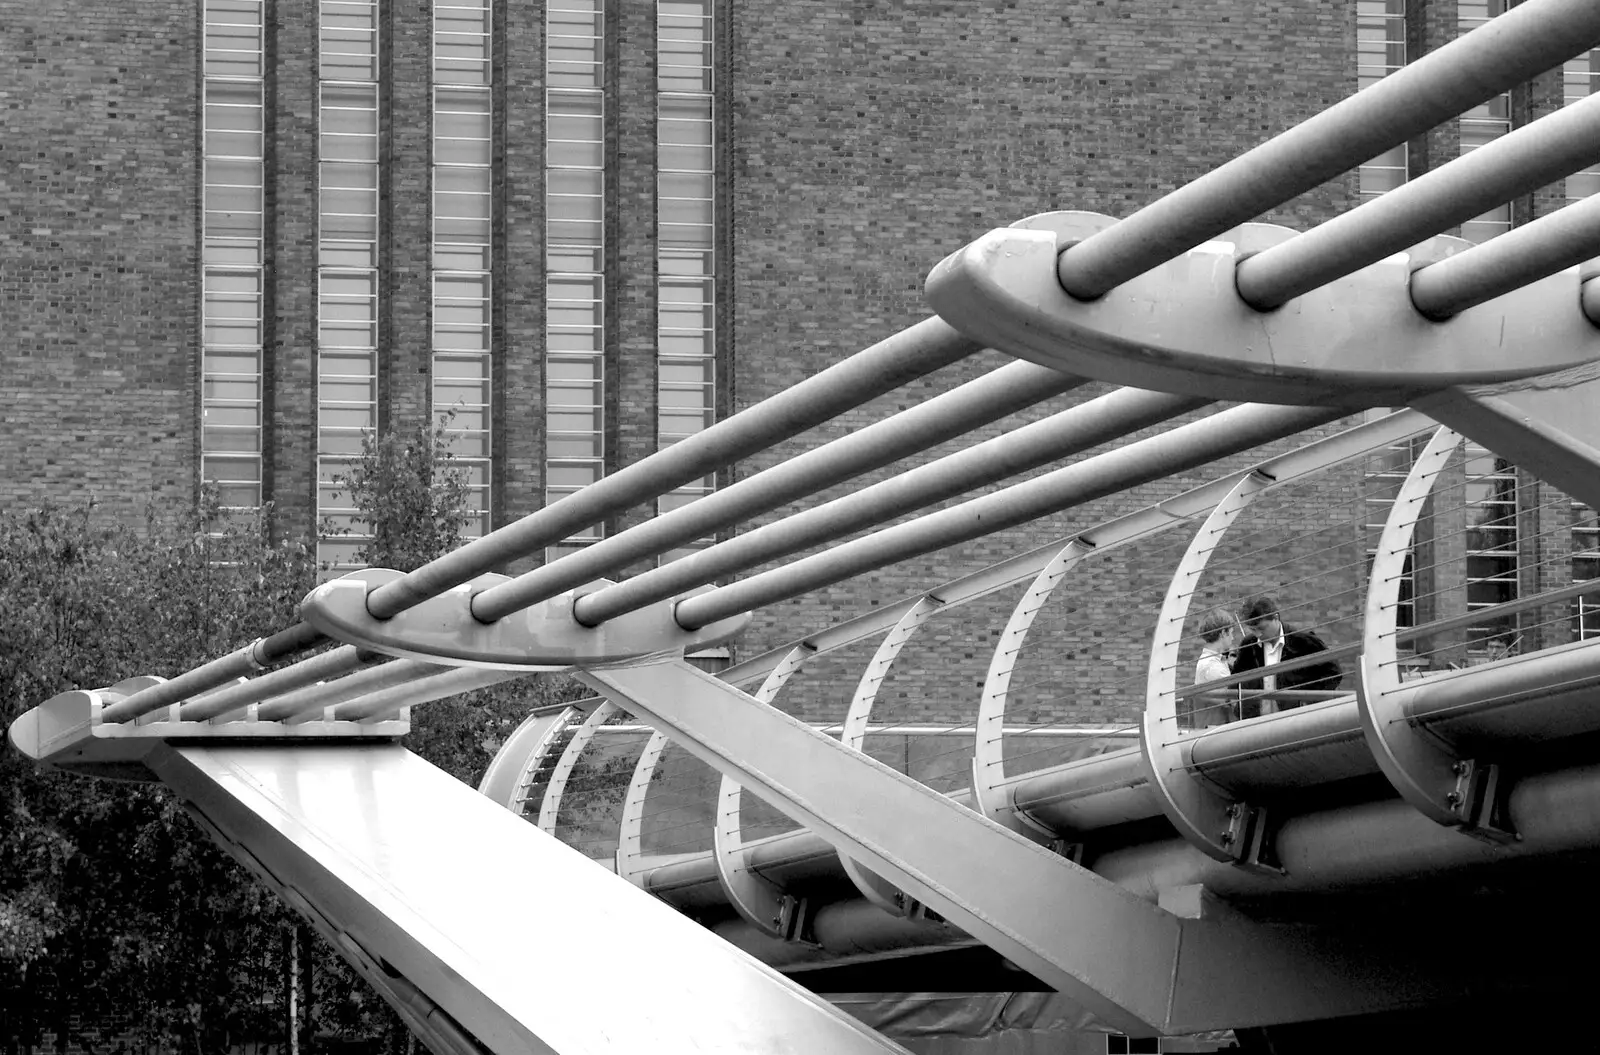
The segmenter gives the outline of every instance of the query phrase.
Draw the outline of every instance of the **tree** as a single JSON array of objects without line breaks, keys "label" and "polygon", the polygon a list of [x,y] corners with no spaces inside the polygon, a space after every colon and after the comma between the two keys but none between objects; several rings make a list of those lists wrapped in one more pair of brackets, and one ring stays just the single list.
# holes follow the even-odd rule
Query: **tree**
[{"label": "tree", "polygon": [[[193,826],[174,797],[158,786],[92,781],[41,768],[9,748],[0,752],[0,1029],[0,1034],[31,1044],[46,1028],[62,1035],[70,1014],[89,1010],[123,1014],[149,1038],[181,1038],[207,1052],[239,1036],[262,1036],[272,1011],[260,999],[273,986],[273,958],[287,912]],[[176,516],[151,514],[135,526],[102,517],[92,508],[0,513],[0,722],[9,725],[22,711],[62,691],[108,685],[134,673],[173,675],[288,623],[315,574],[313,554],[303,543],[269,541],[270,513],[229,526],[211,502]]]},{"label": "tree", "polygon": [[[32,1044],[46,1029],[62,1036],[70,1016],[87,1011],[136,1023],[143,1040],[174,1043],[197,1054],[225,1050],[232,1041],[282,1035],[283,932],[302,923],[207,837],[162,786],[88,780],[37,766],[7,746],[0,750],[0,1039]],[[22,711],[64,690],[110,685],[132,674],[174,675],[290,624],[319,571],[308,540],[273,540],[271,509],[254,516],[225,515],[204,499],[192,511],[150,513],[137,525],[104,517],[93,507],[0,512],[0,721],[8,726]],[[450,453],[446,421],[434,427],[370,438],[345,477],[371,563],[407,571],[453,548],[472,518],[465,475]],[[473,785],[505,738],[534,706],[579,696],[574,683],[526,679],[415,709],[407,747]],[[317,941],[311,973],[315,980],[313,1033],[351,1039],[397,1033],[399,1022],[332,949]]]},{"label": "tree", "polygon": [[[370,566],[408,572],[452,550],[465,541],[464,529],[477,518],[470,501],[467,470],[452,451],[452,413],[446,412],[433,424],[364,438],[360,453],[347,471],[334,476],[334,483],[357,510],[352,528],[371,539],[357,557]],[[410,750],[475,787],[503,740],[526,716],[530,708],[580,698],[582,688],[570,679],[545,676],[512,682],[412,709],[412,731],[403,742]]]}]

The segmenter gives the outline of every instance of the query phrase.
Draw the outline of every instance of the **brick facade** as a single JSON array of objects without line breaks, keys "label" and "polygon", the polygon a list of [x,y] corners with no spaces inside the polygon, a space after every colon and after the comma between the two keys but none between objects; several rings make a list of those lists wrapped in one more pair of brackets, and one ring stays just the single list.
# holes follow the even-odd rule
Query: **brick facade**
[{"label": "brick facade", "polygon": [[100,0],[74,5],[70,13],[15,0],[0,5],[8,56],[0,83],[7,124],[0,151],[0,308],[6,338],[0,348],[0,465],[0,500],[12,506],[95,501],[108,511],[141,516],[146,504],[187,503],[195,492],[198,428],[197,129],[198,25],[193,2],[158,0],[135,11],[122,3]]},{"label": "brick facade", "polygon": [[[718,3],[719,414],[742,410],[926,315],[920,287],[935,262],[981,232],[1036,212],[1076,207],[1122,216],[1346,96],[1355,88],[1355,5],[1306,0],[1136,0],[1094,5],[1022,0],[987,5],[804,0],[777,6]],[[194,492],[197,439],[197,3],[80,4],[70,22],[14,0],[0,1],[19,59],[0,78],[12,107],[0,193],[12,222],[0,228],[7,263],[0,281],[10,332],[3,356],[6,429],[0,496],[19,504],[93,497],[130,513],[149,495],[179,503]],[[315,508],[317,125],[315,2],[271,0],[267,27],[265,479],[287,532],[309,533]],[[495,2],[494,509],[499,526],[543,503],[544,187],[544,25],[541,5]],[[655,5],[618,0],[607,5],[607,437],[612,469],[647,455],[655,446]],[[430,392],[430,5],[420,0],[383,3],[381,416],[403,427],[424,420]],[[1137,713],[1147,630],[1173,565],[1168,540],[1080,566],[1030,644],[1038,684],[1017,713],[1070,722],[1125,724]],[[736,651],[743,656],[1142,506],[1260,457],[1248,454],[1187,478],[1164,481],[768,607]],[[1358,597],[1332,579],[1359,569],[1361,536],[1354,477],[1340,477],[1263,517],[1294,539],[1318,525],[1347,524],[1348,539],[1282,543],[1260,555],[1260,586],[1319,607],[1332,637],[1347,641]],[[1015,590],[935,620],[884,685],[883,716],[942,723],[967,719]],[[1005,362],[992,351],[919,382],[721,474],[724,482],[756,472]],[[819,720],[839,717],[871,646],[815,661],[780,702]],[[1354,204],[1350,177],[1334,180],[1264,218],[1303,230]],[[1413,0],[1407,43],[1414,59],[1455,36],[1454,0]],[[1460,130],[1450,124],[1412,144],[1413,174],[1456,155]],[[1518,121],[1560,104],[1559,76],[1545,76],[1516,96]],[[983,439],[1104,392],[1093,384],[980,432]],[[1560,204],[1549,189],[1523,202],[1519,219]],[[823,501],[888,477],[898,466],[821,495]]]}]

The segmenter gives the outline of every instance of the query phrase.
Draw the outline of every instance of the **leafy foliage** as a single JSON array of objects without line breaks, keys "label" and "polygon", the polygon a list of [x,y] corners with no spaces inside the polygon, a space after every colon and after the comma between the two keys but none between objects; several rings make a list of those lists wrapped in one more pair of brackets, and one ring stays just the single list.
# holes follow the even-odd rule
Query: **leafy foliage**
[{"label": "leafy foliage", "polygon": [[[90,781],[38,767],[10,748],[0,751],[0,1029],[28,1041],[42,1029],[60,1031],[70,1012],[87,1008],[128,1009],[150,1036],[184,1036],[207,1047],[265,1029],[259,995],[270,990],[272,959],[287,914],[195,829],[173,796],[154,786]],[[133,673],[172,675],[285,624],[314,577],[314,560],[303,544],[268,542],[266,517],[229,527],[206,505],[171,523],[151,517],[138,526],[100,518],[93,508],[0,514],[0,722],[9,725],[23,710],[62,691],[112,684]]]},{"label": "leafy foliage", "polygon": [[347,493],[358,512],[349,525],[335,524],[331,527],[371,538],[357,557],[368,565],[409,572],[458,545],[465,528],[475,515],[469,507],[468,473],[451,451],[450,414],[445,414],[437,424],[364,437],[360,453],[347,471],[334,476],[335,496]]},{"label": "leafy foliage", "polygon": [[[157,785],[93,781],[36,766],[8,745],[0,751],[0,1037],[32,1044],[45,1029],[61,1035],[70,1015],[90,1011],[137,1022],[146,1040],[180,1041],[186,1051],[224,1050],[234,1041],[283,1035],[284,936],[299,920],[200,831],[175,797]],[[288,625],[319,571],[309,542],[273,538],[270,508],[257,517],[224,517],[206,501],[188,514],[130,524],[102,516],[93,507],[0,513],[0,725],[61,691],[110,685],[133,674],[174,675]],[[470,518],[465,474],[453,464],[443,426],[371,439],[346,478],[372,563],[407,571],[456,545]],[[576,697],[573,686],[525,679],[415,710],[407,746],[459,778],[475,783],[502,742],[532,706]],[[348,1038],[394,1032],[398,1021],[330,949],[320,943],[312,968],[314,1032]]]}]

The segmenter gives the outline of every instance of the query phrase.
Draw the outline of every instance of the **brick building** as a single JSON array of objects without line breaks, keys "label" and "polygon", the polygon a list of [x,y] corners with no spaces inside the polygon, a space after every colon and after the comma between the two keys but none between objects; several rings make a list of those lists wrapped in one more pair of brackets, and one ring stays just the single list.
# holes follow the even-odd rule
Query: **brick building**
[{"label": "brick building", "polygon": [[[507,523],[926,316],[920,286],[933,263],[981,232],[1035,212],[1072,208],[1123,215],[1494,15],[1505,0],[1153,0],[735,4],[727,0],[436,0],[84,0],[67,8],[0,0],[11,57],[0,77],[9,133],[0,144],[0,300],[5,312],[0,498],[13,505],[92,498],[119,512],[190,500],[203,479],[238,509],[273,501],[282,531],[307,535],[350,514],[329,482],[372,428],[409,427],[447,413],[481,513],[475,531]],[[1137,712],[1142,644],[1172,563],[1135,554],[1084,571],[1077,616],[1060,618],[1047,675],[1076,679],[1035,706],[1058,721],[1116,724]],[[898,566],[763,611],[742,649],[759,649],[1173,493],[1193,480],[1156,483],[1051,520]],[[1308,194],[1266,219],[1304,229],[1593,88],[1591,55]],[[1478,497],[1509,506],[1517,535],[1454,588],[1484,603],[1537,577],[1595,573],[1593,518],[1511,470]],[[949,721],[967,714],[1010,596],[949,616],[889,687],[904,720]],[[1302,493],[1279,525],[1286,539],[1305,521],[1350,525],[1345,541],[1304,548],[1326,578],[1327,621],[1353,616],[1366,513],[1359,487],[1377,471],[1355,467]],[[660,501],[667,509],[993,367],[1004,358],[990,352]],[[866,655],[821,659],[791,706],[835,717]],[[1486,238],[1590,190],[1590,173],[1467,224],[1466,237]],[[986,437],[1103,392],[1090,385],[979,434]],[[573,547],[637,523],[642,514],[599,525],[568,542]],[[360,539],[328,537],[323,555],[347,564]]]}]

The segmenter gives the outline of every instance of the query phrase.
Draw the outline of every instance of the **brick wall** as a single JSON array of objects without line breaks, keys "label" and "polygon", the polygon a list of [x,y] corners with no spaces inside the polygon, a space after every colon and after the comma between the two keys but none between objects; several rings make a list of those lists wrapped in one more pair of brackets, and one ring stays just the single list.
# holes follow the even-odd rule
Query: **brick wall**
[{"label": "brick wall", "polygon": [[[977,234],[1035,212],[1078,207],[1122,216],[1353,91],[1353,7],[1312,2],[1077,5],[1025,2],[981,5],[814,2],[735,10],[732,172],[738,407],[750,405],[926,314],[919,291],[930,266]],[[1195,478],[1155,483],[1084,509],[895,566],[759,613],[743,654],[905,595],[1187,488]],[[909,652],[893,680],[904,710],[931,719],[970,716],[995,633],[1004,625],[1010,606],[999,599],[944,618],[948,646]],[[1077,687],[1051,705],[1058,720],[1125,721],[1132,703],[1119,693],[1101,693],[1129,662],[1143,666],[1143,648],[1117,630],[1137,613],[1116,619],[1109,607],[1091,620],[1114,627],[1072,653]],[[1005,361],[989,352],[741,466],[745,474],[776,463],[796,450],[846,432]],[[847,702],[861,663],[822,656],[779,701],[818,718],[837,718]],[[1071,589],[1099,598],[1128,596],[1167,579],[1172,566],[1106,560],[1080,572]],[[1301,198],[1267,219],[1303,228],[1349,205],[1353,189],[1342,179]],[[1006,422],[1004,428],[1051,413],[1105,390],[1092,385]]]},{"label": "brick wall", "polygon": [[95,500],[111,511],[137,514],[149,500],[185,503],[196,491],[198,393],[197,144],[198,23],[192,0],[152,0],[131,17],[128,5],[110,0],[85,0],[65,18],[59,8],[13,0],[0,2],[7,58],[0,66],[0,100],[5,108],[5,135],[0,141],[0,310],[6,338],[0,345],[0,500],[9,505]]}]

